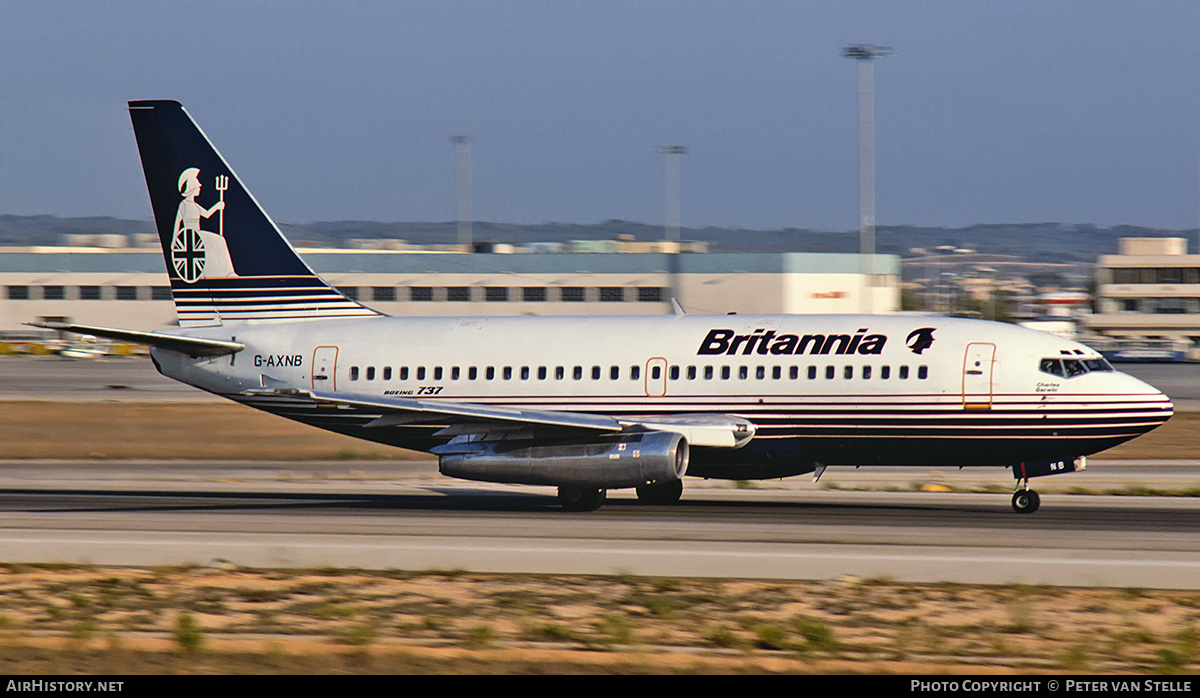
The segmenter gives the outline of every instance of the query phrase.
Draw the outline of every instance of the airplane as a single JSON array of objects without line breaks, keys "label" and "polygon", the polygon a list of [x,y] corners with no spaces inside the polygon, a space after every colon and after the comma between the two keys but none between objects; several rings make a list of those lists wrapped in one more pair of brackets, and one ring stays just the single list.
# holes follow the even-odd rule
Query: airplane
[{"label": "airplane", "polygon": [[128,103],[180,327],[150,332],[52,322],[38,326],[145,344],[160,374],[246,405],[338,433],[437,455],[442,474],[470,480],[556,487],[563,509],[589,512],[603,505],[608,490],[635,488],[639,501],[669,505],[681,500],[684,477],[754,480],[823,473],[830,466],[979,466],[1011,468],[1016,484],[1012,509],[1031,514],[1041,505],[1029,479],[1084,469],[1087,456],[1147,433],[1172,417],[1173,402],[1159,390],[1114,368],[1097,352],[1078,342],[1013,325],[972,319],[908,315],[694,315],[628,317],[389,317],[350,299],[321,279],[301,258],[179,102],[158,100]]}]

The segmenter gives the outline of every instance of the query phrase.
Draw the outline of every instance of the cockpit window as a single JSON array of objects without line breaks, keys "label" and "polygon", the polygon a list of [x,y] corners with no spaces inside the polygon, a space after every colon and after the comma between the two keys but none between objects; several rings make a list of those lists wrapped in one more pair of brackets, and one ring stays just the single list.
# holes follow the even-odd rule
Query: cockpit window
[{"label": "cockpit window", "polygon": [[1072,359],[1044,358],[1040,360],[1039,371],[1057,376],[1070,378],[1090,372],[1111,372],[1115,370],[1105,358],[1087,359]]}]

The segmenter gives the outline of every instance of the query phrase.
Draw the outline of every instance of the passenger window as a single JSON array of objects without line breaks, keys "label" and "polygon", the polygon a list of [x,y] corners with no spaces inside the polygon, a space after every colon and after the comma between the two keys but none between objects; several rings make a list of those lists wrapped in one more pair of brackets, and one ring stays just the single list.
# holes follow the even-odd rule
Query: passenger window
[{"label": "passenger window", "polygon": [[433,368],[433,380],[441,380],[443,375],[443,370],[441,366]]},{"label": "passenger window", "polygon": [[610,380],[619,380],[619,366],[610,366]]},{"label": "passenger window", "polygon": [[583,377],[583,370],[582,366],[574,366],[573,369],[573,380],[581,380]]},{"label": "passenger window", "polygon": [[562,366],[556,366],[555,369],[555,380],[563,380],[565,377],[565,368]]},{"label": "passenger window", "polygon": [[459,380],[460,376],[460,367],[455,366],[451,368],[451,377],[450,375],[451,380]]},{"label": "passenger window", "polygon": [[678,365],[672,365],[668,371],[669,379],[674,381],[679,379],[680,371]]},{"label": "passenger window", "polygon": [[738,372],[738,378],[741,380],[746,380],[748,377],[748,367],[743,365],[739,367]]},{"label": "passenger window", "polygon": [[697,370],[695,366],[687,366],[687,380],[695,380],[697,376]]},{"label": "passenger window", "polygon": [[1061,363],[1058,359],[1045,358],[1040,361],[1039,371],[1043,372],[1061,377],[1065,375]]},{"label": "passenger window", "polygon": [[885,380],[890,378],[890,366],[886,365],[881,367],[880,378]]},{"label": "passenger window", "polygon": [[359,367],[353,365],[350,369],[350,380],[355,381],[359,380]]},{"label": "passenger window", "polygon": [[640,380],[640,366],[635,366],[630,367],[630,376],[631,380]]},{"label": "passenger window", "polygon": [[382,371],[382,380],[386,381],[391,379],[392,375],[392,369],[389,365],[389,367],[384,367]]},{"label": "passenger window", "polygon": [[547,367],[543,366],[539,366],[537,374],[539,380],[545,380],[547,377]]},{"label": "passenger window", "polygon": [[907,365],[899,367],[898,372],[898,377],[901,379],[908,379],[909,375],[909,367]]},{"label": "passenger window", "polygon": [[528,380],[530,375],[530,370],[528,366],[523,366],[520,373],[521,377],[521,380]]},{"label": "passenger window", "polygon": [[713,366],[704,366],[704,379],[709,380],[713,379],[714,375]]},{"label": "passenger window", "polygon": [[721,379],[726,380],[730,379],[731,375],[731,370],[729,366],[721,366]]},{"label": "passenger window", "polygon": [[468,368],[468,379],[473,381],[477,379],[477,367],[472,366]]},{"label": "passenger window", "polygon": [[374,380],[375,376],[375,367],[371,366],[372,367],[367,367],[366,372],[366,380]]},{"label": "passenger window", "polygon": [[927,379],[928,375],[928,367],[923,365],[918,368],[918,373],[917,377],[922,380]]},{"label": "passenger window", "polygon": [[416,371],[416,380],[424,380],[426,371],[425,367],[418,367]]},{"label": "passenger window", "polygon": [[598,366],[593,366],[591,372],[591,378],[594,380],[599,380],[601,376],[601,368]]},{"label": "passenger window", "polygon": [[862,366],[862,378],[866,380],[870,380],[872,373],[872,366]]},{"label": "passenger window", "polygon": [[502,372],[503,380],[511,380],[513,375],[512,371],[512,367],[508,366],[504,366]]},{"label": "passenger window", "polygon": [[659,380],[662,375],[661,366],[656,365],[651,368],[650,375],[651,380]]},{"label": "passenger window", "polygon": [[486,380],[493,380],[495,377],[495,368],[491,366],[486,368],[485,374]]},{"label": "passenger window", "polygon": [[810,381],[816,379],[817,373],[817,366],[809,366],[807,370],[807,377]]},{"label": "passenger window", "polygon": [[826,367],[825,378],[828,379],[833,379],[835,375],[835,367],[831,365]]},{"label": "passenger window", "polygon": [[799,375],[799,370],[798,366],[792,365],[789,370],[789,375],[790,379],[794,380],[798,379]]},{"label": "passenger window", "polygon": [[756,377],[759,381],[765,379],[766,375],[766,370],[764,366],[758,366],[756,369]]},{"label": "passenger window", "polygon": [[401,367],[399,370],[399,380],[407,380],[409,371],[408,367]]},{"label": "passenger window", "polygon": [[844,379],[852,379],[854,374],[853,367],[848,365],[844,367]]}]

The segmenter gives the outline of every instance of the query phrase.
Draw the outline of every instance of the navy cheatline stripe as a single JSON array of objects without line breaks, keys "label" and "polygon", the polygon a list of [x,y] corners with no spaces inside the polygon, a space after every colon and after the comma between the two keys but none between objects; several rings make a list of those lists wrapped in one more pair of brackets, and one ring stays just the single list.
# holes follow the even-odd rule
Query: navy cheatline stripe
[{"label": "navy cheatline stripe", "polygon": [[203,278],[194,283],[188,283],[178,279],[171,279],[172,287],[184,290],[213,291],[283,287],[297,287],[330,288],[326,283],[317,276],[309,275],[297,275],[295,276],[243,276],[224,278]]},{"label": "navy cheatline stripe", "polygon": [[341,294],[329,289],[298,287],[277,287],[279,288],[252,289],[214,292],[210,291],[189,289],[177,291],[182,298],[215,298],[223,300],[232,300],[249,297],[253,298],[266,297],[323,296],[345,298]]},{"label": "navy cheatline stripe", "polygon": [[184,309],[211,307],[227,307],[235,309],[257,306],[286,308],[298,305],[306,305],[319,304],[327,306],[341,305],[345,307],[355,307],[355,305],[341,299],[325,297],[296,297],[286,299],[264,298],[250,298],[233,301],[214,301],[203,299],[196,299],[178,300],[177,304]]}]

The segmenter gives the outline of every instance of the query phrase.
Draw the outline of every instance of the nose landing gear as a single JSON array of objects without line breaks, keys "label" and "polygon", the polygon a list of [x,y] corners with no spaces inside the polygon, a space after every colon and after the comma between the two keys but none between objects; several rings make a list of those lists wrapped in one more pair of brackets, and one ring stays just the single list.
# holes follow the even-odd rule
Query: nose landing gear
[{"label": "nose landing gear", "polygon": [[1040,498],[1037,492],[1028,488],[1027,480],[1023,480],[1019,489],[1014,494],[1012,498],[1012,507],[1017,513],[1028,514],[1037,511],[1040,505]]}]

